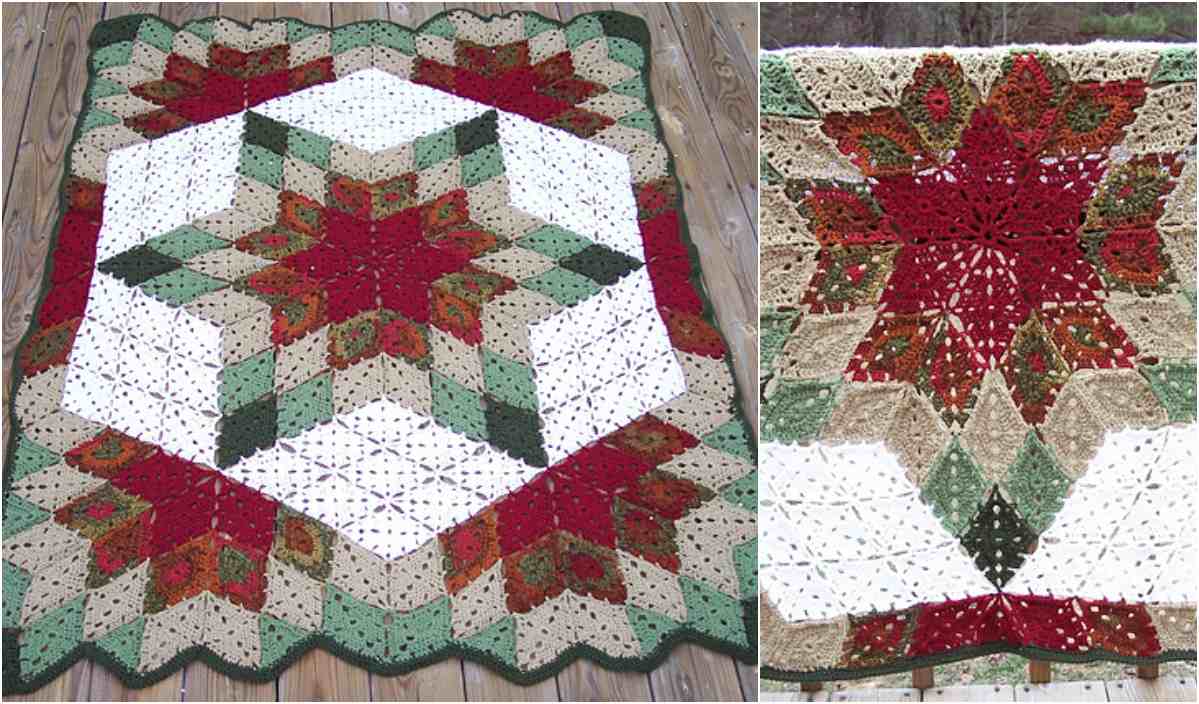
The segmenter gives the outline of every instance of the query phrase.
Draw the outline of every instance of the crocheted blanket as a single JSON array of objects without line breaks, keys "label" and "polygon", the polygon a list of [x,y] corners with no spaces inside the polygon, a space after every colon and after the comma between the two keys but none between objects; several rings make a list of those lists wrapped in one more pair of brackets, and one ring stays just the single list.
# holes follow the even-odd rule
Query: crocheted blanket
[{"label": "crocheted blanket", "polygon": [[1047,660],[1150,662],[1195,658],[1196,260],[1195,50],[1186,46],[1109,44],[1078,47],[914,50],[798,49],[761,56],[763,208],[762,217],[763,673],[772,678],[818,680],[891,672],[1005,650]]},{"label": "crocheted blanket", "polygon": [[550,676],[580,655],[619,669],[648,669],[685,639],[752,660],[756,619],[755,463],[720,334],[715,329],[682,218],[679,187],[649,92],[649,36],[643,21],[618,13],[585,14],[564,25],[529,12],[488,19],[455,10],[412,30],[379,20],[328,29],[289,19],[243,25],[211,18],[176,27],[147,15],[98,24],[90,40],[90,81],[62,186],[62,212],[34,325],[20,349],[4,478],[4,692],[36,689],[82,656],[96,659],[132,686],[145,686],[198,657],[233,676],[266,680],[314,646],[379,673],[401,673],[450,655],[473,658],[522,683]]}]

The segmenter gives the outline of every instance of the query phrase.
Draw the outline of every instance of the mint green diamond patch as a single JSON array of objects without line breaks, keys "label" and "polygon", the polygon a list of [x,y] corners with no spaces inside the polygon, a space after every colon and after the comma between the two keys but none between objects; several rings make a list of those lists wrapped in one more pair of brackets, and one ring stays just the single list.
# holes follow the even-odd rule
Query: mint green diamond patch
[{"label": "mint green diamond patch", "polygon": [[1003,484],[1018,511],[1035,533],[1041,533],[1050,525],[1054,517],[1063,504],[1065,496],[1070,486],[1070,480],[1059,468],[1052,450],[1038,439],[1035,430],[1030,430],[1022,447],[1008,472]]},{"label": "mint green diamond patch", "polygon": [[290,127],[288,131],[288,142],[287,146],[288,154],[308,163],[312,164],[326,170],[329,168],[332,140],[316,133],[297,127]]},{"label": "mint green diamond patch", "polygon": [[827,421],[834,405],[838,386],[837,382],[801,381],[781,380],[780,384],[766,400],[761,409],[762,422],[760,435],[764,441],[777,440],[783,442],[807,443],[815,439]]},{"label": "mint green diamond patch", "polygon": [[242,145],[238,173],[276,188],[281,188],[283,171],[283,156],[257,145],[246,143]]},{"label": "mint green diamond patch", "polygon": [[369,47],[371,42],[371,23],[358,23],[335,28],[332,33],[331,42],[331,54],[337,55],[358,47]]},{"label": "mint green diamond patch", "polygon": [[784,182],[784,178],[777,170],[774,166],[770,164],[765,154],[760,155],[759,171],[761,180],[765,182],[769,185],[776,185]]},{"label": "mint green diamond patch", "polygon": [[1142,365],[1138,370],[1146,378],[1152,391],[1166,410],[1169,421],[1173,423],[1194,421],[1196,417],[1196,388],[1197,368],[1194,361],[1164,361],[1154,365]]},{"label": "mint green diamond patch", "polygon": [[390,655],[393,660],[405,661],[434,654],[450,642],[451,634],[451,617],[450,600],[448,595],[405,614],[393,613],[391,626],[388,631],[388,644]]},{"label": "mint green diamond patch", "polygon": [[462,157],[461,164],[461,175],[463,186],[471,187],[503,174],[504,168],[501,148],[499,144],[488,144]]},{"label": "mint green diamond patch", "polygon": [[91,58],[93,71],[99,71],[129,64],[133,47],[133,41],[123,41],[114,43],[93,52]]},{"label": "mint green diamond patch", "polygon": [[11,492],[4,501],[2,529],[3,538],[6,539],[27,529],[49,518],[50,514],[36,505]]},{"label": "mint green diamond patch", "polygon": [[131,670],[136,670],[140,660],[141,648],[145,623],[145,616],[139,616],[136,620],[121,626],[111,632],[96,643],[97,647],[106,652]]},{"label": "mint green diamond patch", "polygon": [[141,286],[142,290],[149,295],[166,303],[178,306],[184,305],[207,293],[226,287],[228,283],[202,273],[184,267],[180,267],[144,282]]},{"label": "mint green diamond patch", "polygon": [[448,17],[440,16],[426,23],[419,28],[419,33],[435,36],[447,39],[453,39],[456,35],[457,29]]},{"label": "mint green diamond patch", "polygon": [[760,63],[760,103],[762,115],[770,114],[798,118],[819,118],[819,114],[806,95],[786,61],[776,56],[762,56]]},{"label": "mint green diamond patch", "polygon": [[557,24],[538,15],[534,14],[526,14],[524,17],[524,35],[526,39],[530,39],[544,33],[558,28]]},{"label": "mint green diamond patch", "polygon": [[26,436],[22,435],[18,437],[11,465],[6,469],[11,475],[10,481],[16,481],[58,463],[62,459],[60,455],[31,441]]},{"label": "mint green diamond patch", "polygon": [[526,288],[545,295],[562,305],[569,306],[591,297],[600,291],[600,287],[589,278],[560,267],[556,267],[541,274],[523,280],[520,285]]},{"label": "mint green diamond patch", "polygon": [[333,411],[331,378],[329,374],[321,374],[279,395],[277,407],[277,424],[279,437],[295,437],[318,424],[332,419]]},{"label": "mint green diamond patch", "polygon": [[127,93],[128,89],[120,84],[101,76],[95,76],[92,80],[89,95],[90,100],[93,101],[103,98]]},{"label": "mint green diamond patch", "polygon": [[207,18],[191,22],[184,25],[182,29],[189,32],[206,41],[211,41],[214,36],[214,28],[215,18]]},{"label": "mint green diamond patch", "polygon": [[568,47],[574,49],[592,39],[605,36],[602,24],[597,17],[589,15],[574,19],[565,28]]},{"label": "mint green diamond patch", "polygon": [[701,439],[706,445],[741,458],[753,463],[753,454],[749,447],[750,430],[745,422],[740,417],[735,417],[706,434]]},{"label": "mint green diamond patch", "polygon": [[117,124],[121,124],[122,121],[118,117],[99,109],[93,108],[86,113],[81,122],[80,133],[82,134],[99,127]]},{"label": "mint green diamond patch", "polygon": [[23,570],[4,560],[3,565],[3,629],[16,628],[20,627],[20,616],[26,591],[32,580],[32,576]]},{"label": "mint green diamond patch", "polygon": [[230,246],[229,242],[189,225],[184,225],[176,229],[150,239],[146,243],[151,249],[172,258],[185,262],[190,259],[205,253]]},{"label": "mint green diamond patch", "polygon": [[483,348],[483,368],[485,389],[494,397],[511,405],[535,411],[538,407],[535,381],[530,367]]},{"label": "mint green diamond patch", "polygon": [[326,29],[314,26],[293,18],[287,18],[287,35],[288,43],[293,43],[317,34],[328,31]]},{"label": "mint green diamond patch", "polygon": [[721,491],[721,496],[730,503],[748,511],[755,511],[757,506],[757,486],[758,476],[756,470],[725,486]]},{"label": "mint green diamond patch", "polygon": [[739,592],[742,599],[748,599],[755,598],[758,592],[757,582],[758,572],[758,538],[754,538],[738,546],[733,551],[734,563],[738,576]]},{"label": "mint green diamond patch", "polygon": [[530,232],[517,240],[518,245],[555,260],[559,260],[582,251],[593,244],[591,240],[556,225],[546,225]]},{"label": "mint green diamond patch", "polygon": [[478,393],[463,386],[454,380],[436,372],[431,372],[432,392],[432,409],[434,418],[444,425],[473,439],[484,441],[487,437],[487,425],[481,397]]},{"label": "mint green diamond patch", "polygon": [[298,645],[308,638],[310,634],[297,626],[263,613],[259,620],[259,630],[261,653],[260,667],[269,668],[289,654]]},{"label": "mint green diamond patch", "polygon": [[1192,47],[1170,47],[1162,50],[1159,55],[1159,60],[1150,79],[1150,83],[1167,82],[1194,82],[1196,78],[1196,50]]},{"label": "mint green diamond patch", "polygon": [[510,665],[516,666],[516,626],[514,617],[508,616],[467,639],[456,641],[460,646],[490,655]]},{"label": "mint green diamond patch", "polygon": [[274,348],[271,348],[235,364],[226,367],[221,371],[220,405],[223,414],[227,415],[272,391],[274,386],[275,358]]},{"label": "mint green diamond patch", "polygon": [[967,529],[980,504],[984,502],[988,484],[981,469],[956,437],[935,461],[921,489],[922,499],[933,507],[934,513],[953,536],[960,536]]},{"label": "mint green diamond patch", "polygon": [[641,645],[641,655],[648,655],[655,652],[666,636],[678,628],[680,624],[676,621],[658,612],[630,605],[626,609],[627,615],[633,631]]},{"label": "mint green diamond patch", "polygon": [[19,654],[21,676],[27,680],[34,679],[43,671],[53,666],[72,651],[81,640],[85,594],[80,596],[58,608],[23,629],[20,634]]},{"label": "mint green diamond patch", "polygon": [[322,632],[344,647],[363,656],[382,661],[387,659],[386,650],[388,645],[387,624],[388,613],[383,609],[372,606],[360,600],[330,584],[325,584],[326,594],[323,613]]},{"label": "mint green diamond patch", "polygon": [[652,135],[656,134],[656,129],[653,115],[647,110],[642,110],[631,113],[618,119],[619,124],[636,129],[642,130]]},{"label": "mint green diamond patch", "polygon": [[744,646],[748,646],[748,636],[740,602],[736,599],[721,592],[699,581],[680,576],[679,580],[688,614],[688,625],[700,632],[722,640],[734,642]]},{"label": "mint green diamond patch", "polygon": [[453,127],[432,134],[417,138],[414,143],[414,162],[417,170],[422,170],[454,157],[456,153],[456,135]]},{"label": "mint green diamond patch", "polygon": [[640,71],[645,66],[645,53],[641,46],[627,39],[620,37],[608,37],[608,58]]},{"label": "mint green diamond patch", "polygon": [[764,376],[768,376],[774,359],[784,346],[794,323],[799,315],[798,311],[782,311],[767,309],[760,314],[760,367]]},{"label": "mint green diamond patch", "polygon": [[372,43],[376,45],[391,48],[408,55],[414,55],[416,51],[414,33],[407,29],[390,23],[380,23],[372,26]]},{"label": "mint green diamond patch", "polygon": [[164,22],[154,17],[148,17],[138,26],[137,39],[146,43],[168,54],[172,51],[174,36],[174,30]]},{"label": "mint green diamond patch", "polygon": [[648,92],[646,84],[642,78],[638,76],[626,80],[612,87],[611,90],[618,94],[636,98],[646,103],[648,97]]}]

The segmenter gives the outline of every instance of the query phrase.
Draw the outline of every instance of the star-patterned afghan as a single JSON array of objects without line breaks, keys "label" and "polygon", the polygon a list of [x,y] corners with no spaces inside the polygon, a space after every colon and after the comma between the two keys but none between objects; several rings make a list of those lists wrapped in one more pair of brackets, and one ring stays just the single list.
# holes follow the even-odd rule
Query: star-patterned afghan
[{"label": "star-patterned afghan", "polygon": [[103,22],[90,37],[91,77],[65,177],[62,215],[34,323],[19,352],[4,488],[4,691],[34,690],[82,656],[98,660],[132,686],[148,685],[198,657],[235,676],[267,680],[312,647],[323,647],[375,672],[398,674],[450,655],[472,658],[522,683],[542,679],[581,655],[618,669],[648,669],[686,639],[752,660],[756,646],[756,465],[722,339],[705,302],[684,226],[678,185],[648,90],[649,33],[641,20],[613,12],[583,15],[563,25],[528,12],[487,19],[455,10],[412,30],[379,20],[328,29],[288,19],[241,25],[223,18],[176,27],[148,15]]},{"label": "star-patterned afghan", "polygon": [[1195,50],[1190,46],[1100,44],[1091,46],[932,50],[802,49],[761,55],[762,240],[763,674],[778,679],[822,680],[888,673],[1005,650],[1043,659],[1151,662],[1195,658],[1196,323]]}]

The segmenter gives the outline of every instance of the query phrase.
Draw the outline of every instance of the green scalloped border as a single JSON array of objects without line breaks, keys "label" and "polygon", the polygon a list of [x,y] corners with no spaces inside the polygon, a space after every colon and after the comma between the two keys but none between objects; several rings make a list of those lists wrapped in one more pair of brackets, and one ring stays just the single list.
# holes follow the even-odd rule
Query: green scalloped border
[{"label": "green scalloped border", "polygon": [[[386,676],[405,674],[452,656],[482,664],[517,684],[531,685],[558,674],[578,658],[587,658],[610,670],[648,672],[661,664],[677,644],[693,643],[755,665],[757,661],[758,604],[756,595],[740,600],[748,647],[716,638],[684,624],[668,633],[649,654],[635,658],[614,657],[587,645],[573,645],[552,661],[532,671],[522,671],[487,653],[452,644],[425,656],[400,663],[381,664],[341,645],[326,635],[315,633],[297,643],[270,668],[247,668],[230,663],[205,646],[188,647],[159,668],[143,673],[134,671],[92,642],[80,642],[59,661],[30,680],[21,680],[19,650],[20,628],[3,629],[3,694],[25,694],[38,690],[84,658],[100,664],[112,672],[129,688],[143,688],[162,680],[191,661],[199,661],[235,679],[259,682],[272,681],[311,649],[320,648],[370,672]],[[365,20],[335,27],[313,24],[294,18],[280,18],[323,30],[384,22],[418,33],[427,26],[453,13],[465,12],[480,20],[515,15],[534,15],[560,29],[586,17],[614,16],[640,24],[638,42],[646,55],[640,74],[646,86],[646,107],[652,115],[656,139],[667,148],[667,173],[674,179],[679,193],[675,204],[691,265],[690,280],[703,304],[703,318],[715,328],[728,351],[727,339],[716,323],[715,309],[703,281],[698,249],[691,235],[683,203],[683,188],[657,112],[650,82],[652,59],[649,25],[640,17],[614,11],[588,12],[562,22],[530,10],[519,10],[487,17],[463,7],[440,12],[414,28],[385,20]],[[152,14],[143,13],[97,22],[89,39],[88,82],[68,147],[59,184],[59,211],[45,259],[45,271],[32,316],[35,321],[51,284],[53,260],[67,203],[63,185],[70,172],[72,149],[81,134],[96,75],[90,64],[92,38],[97,30],[111,22],[131,22],[130,17],[153,18],[179,31],[183,28]],[[4,455],[3,492],[7,495],[12,476],[8,469],[21,434],[15,407],[16,392],[23,378],[19,354],[14,357],[9,405],[10,435]],[[756,472],[757,442],[745,418],[743,389],[738,387],[730,353],[725,352],[725,365],[734,382],[733,411],[744,427],[748,447]],[[23,349],[37,328],[32,321],[16,349]],[[212,20],[221,16],[209,16],[184,23]],[[249,30],[249,25],[224,17]]]}]

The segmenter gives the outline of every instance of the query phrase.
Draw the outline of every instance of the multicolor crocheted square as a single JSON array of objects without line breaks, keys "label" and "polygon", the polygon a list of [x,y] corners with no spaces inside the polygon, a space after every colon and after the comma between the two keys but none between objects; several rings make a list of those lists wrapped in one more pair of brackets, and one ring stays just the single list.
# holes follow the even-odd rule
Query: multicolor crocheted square
[{"label": "multicolor crocheted square", "polygon": [[91,78],[64,185],[64,210],[35,324],[21,348],[4,494],[4,691],[31,691],[82,655],[97,658],[132,686],[153,682],[200,653],[237,676],[268,678],[313,646],[327,648],[376,672],[405,672],[439,657],[468,656],[526,683],[551,675],[581,654],[615,668],[649,668],[682,639],[753,658],[756,592],[755,461],[721,338],[697,285],[675,178],[648,90],[649,32],[642,21],[616,12],[584,15],[562,25],[529,12],[486,19],[455,10],[412,30],[381,21],[327,29],[288,19],[243,25],[219,18],[176,27],[146,15],[102,22],[91,36]]},{"label": "multicolor crocheted square", "polygon": [[1195,57],[1192,46],[1108,45],[944,50],[796,50],[762,54],[762,437],[764,444],[764,672],[771,677],[818,680],[890,671],[1004,650],[1053,659],[1194,659],[1194,502],[1196,207]]}]

